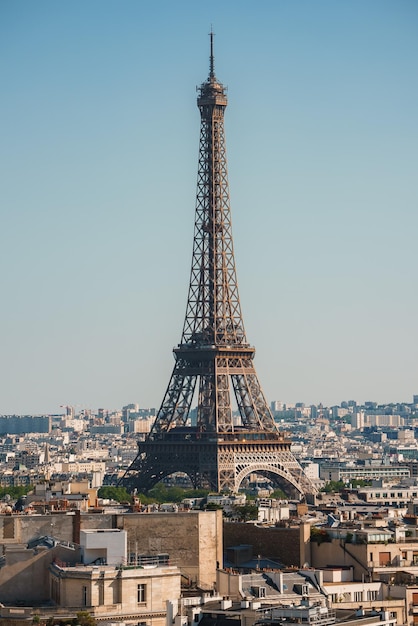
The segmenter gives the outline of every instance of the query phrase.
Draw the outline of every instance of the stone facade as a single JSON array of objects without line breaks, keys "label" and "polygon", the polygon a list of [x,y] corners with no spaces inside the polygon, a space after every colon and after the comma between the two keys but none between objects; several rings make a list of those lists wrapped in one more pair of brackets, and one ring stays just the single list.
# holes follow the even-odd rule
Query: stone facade
[{"label": "stone facade", "polygon": [[76,614],[75,607],[80,611],[87,610],[99,621],[109,619],[127,624],[145,622],[150,626],[166,626],[177,613],[180,594],[180,571],[175,567],[157,567],[153,569],[147,569],[132,567],[117,568],[104,566],[94,567],[62,567],[54,562],[50,569],[52,599],[58,607],[70,608]]},{"label": "stone facade", "polygon": [[259,554],[266,558],[279,562],[288,567],[294,566],[299,567],[303,566],[306,562],[310,562],[310,524],[301,524],[298,526],[289,528],[273,527],[260,527],[249,524],[224,522],[224,545],[225,549],[239,545],[251,545],[253,548],[253,554]]},{"label": "stone facade", "polygon": [[50,549],[40,547],[33,549],[27,549],[25,545],[18,544],[5,546],[3,555],[5,563],[0,569],[0,596],[1,602],[31,605],[35,605],[48,602],[50,597],[49,566],[54,560],[80,562],[81,558],[81,553],[79,549],[68,549],[61,546],[57,546]]},{"label": "stone facade", "polygon": [[170,564],[178,566],[191,584],[207,590],[212,590],[215,586],[217,564],[222,564],[223,555],[222,550],[222,538],[223,534],[222,519],[222,511],[193,511],[186,513],[158,513],[135,515],[136,514],[117,516],[117,527],[127,531],[128,539],[128,553],[135,551],[141,554],[156,554],[167,553],[170,558]]},{"label": "stone facade", "polygon": [[348,543],[341,539],[334,539],[320,543],[311,542],[312,563],[315,567],[340,566],[350,566],[354,568],[354,580],[362,580],[365,576],[369,579],[390,581],[396,574],[405,570],[417,577],[418,573],[418,544],[405,542],[397,543],[382,542],[378,543]]},{"label": "stone facade", "polygon": [[[169,558],[169,564],[179,567],[183,576],[183,581],[207,590],[212,590],[215,584],[217,563],[222,564],[222,511],[192,511],[187,513],[117,514],[59,514],[28,516],[20,515],[0,515],[0,551],[5,555],[5,565],[0,570],[0,596],[3,602],[27,601],[30,605],[48,600],[49,588],[47,569],[56,556],[64,562],[70,560],[65,556],[59,554],[59,549],[55,548],[36,554],[26,548],[28,542],[36,537],[45,535],[52,536],[60,541],[79,543],[81,530],[104,529],[118,529],[126,531],[128,554],[150,555],[167,554]],[[37,586],[30,585],[32,580],[37,580]]]}]

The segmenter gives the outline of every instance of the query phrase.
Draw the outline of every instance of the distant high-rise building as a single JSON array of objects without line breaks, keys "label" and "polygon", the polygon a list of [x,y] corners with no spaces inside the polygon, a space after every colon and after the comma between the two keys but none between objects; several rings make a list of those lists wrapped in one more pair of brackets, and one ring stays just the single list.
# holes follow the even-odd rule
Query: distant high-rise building
[{"label": "distant high-rise building", "polygon": [[359,430],[360,430],[364,429],[365,421],[365,416],[364,411],[356,411],[352,414],[351,419],[351,425],[354,429]]},{"label": "distant high-rise building", "polygon": [[24,416],[11,415],[7,416],[0,416],[0,434],[12,434],[35,433],[49,433],[51,430],[52,420],[51,416],[38,416],[28,415]]},{"label": "distant high-rise building", "polygon": [[45,464],[50,463],[51,459],[49,444],[47,442],[45,445],[44,458],[44,462]]},{"label": "distant high-rise building", "polygon": [[276,400],[271,402],[271,410],[273,414],[276,412],[281,411],[283,408],[283,403],[280,401]]},{"label": "distant high-rise building", "polygon": [[74,419],[75,414],[75,410],[73,406],[67,406],[66,409],[66,416],[70,418],[70,419]]}]

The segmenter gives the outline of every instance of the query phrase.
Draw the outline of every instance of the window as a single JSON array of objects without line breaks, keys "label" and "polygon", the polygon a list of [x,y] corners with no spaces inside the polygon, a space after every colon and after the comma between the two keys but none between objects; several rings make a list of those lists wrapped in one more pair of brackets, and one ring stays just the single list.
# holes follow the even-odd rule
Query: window
[{"label": "window", "polygon": [[358,592],[354,592],[354,602],[362,602],[363,600],[363,592],[361,591],[356,591]]},{"label": "window", "polygon": [[377,590],[369,590],[367,593],[367,600],[369,601],[373,601],[377,600],[378,592]]},{"label": "window", "polygon": [[379,566],[387,566],[391,564],[391,553],[389,552],[379,552]]},{"label": "window", "polygon": [[82,589],[82,606],[87,606],[87,586],[83,586]]},{"label": "window", "polygon": [[137,587],[137,602],[142,604],[146,603],[146,585],[144,584],[138,584]]}]

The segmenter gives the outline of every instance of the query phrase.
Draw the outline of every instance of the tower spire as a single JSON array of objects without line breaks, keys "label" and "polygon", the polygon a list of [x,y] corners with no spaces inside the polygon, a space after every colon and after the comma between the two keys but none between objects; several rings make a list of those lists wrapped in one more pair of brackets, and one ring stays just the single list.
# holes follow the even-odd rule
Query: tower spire
[{"label": "tower spire", "polygon": [[215,78],[214,63],[213,42],[214,36],[213,29],[211,26],[210,39],[210,71],[209,76],[210,80]]}]

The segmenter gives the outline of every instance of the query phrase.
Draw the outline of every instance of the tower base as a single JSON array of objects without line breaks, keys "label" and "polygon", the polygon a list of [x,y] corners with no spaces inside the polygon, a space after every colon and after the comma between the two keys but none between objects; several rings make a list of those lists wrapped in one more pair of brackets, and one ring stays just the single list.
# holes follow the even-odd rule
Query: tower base
[{"label": "tower base", "polygon": [[174,473],[186,473],[195,489],[202,488],[217,492],[237,492],[245,478],[253,473],[264,475],[291,497],[300,497],[316,491],[290,451],[290,442],[279,433],[246,431],[218,434],[201,433],[188,427],[179,427],[158,435],[139,443],[138,455],[121,480],[121,484],[131,491],[146,493],[161,480]]}]

